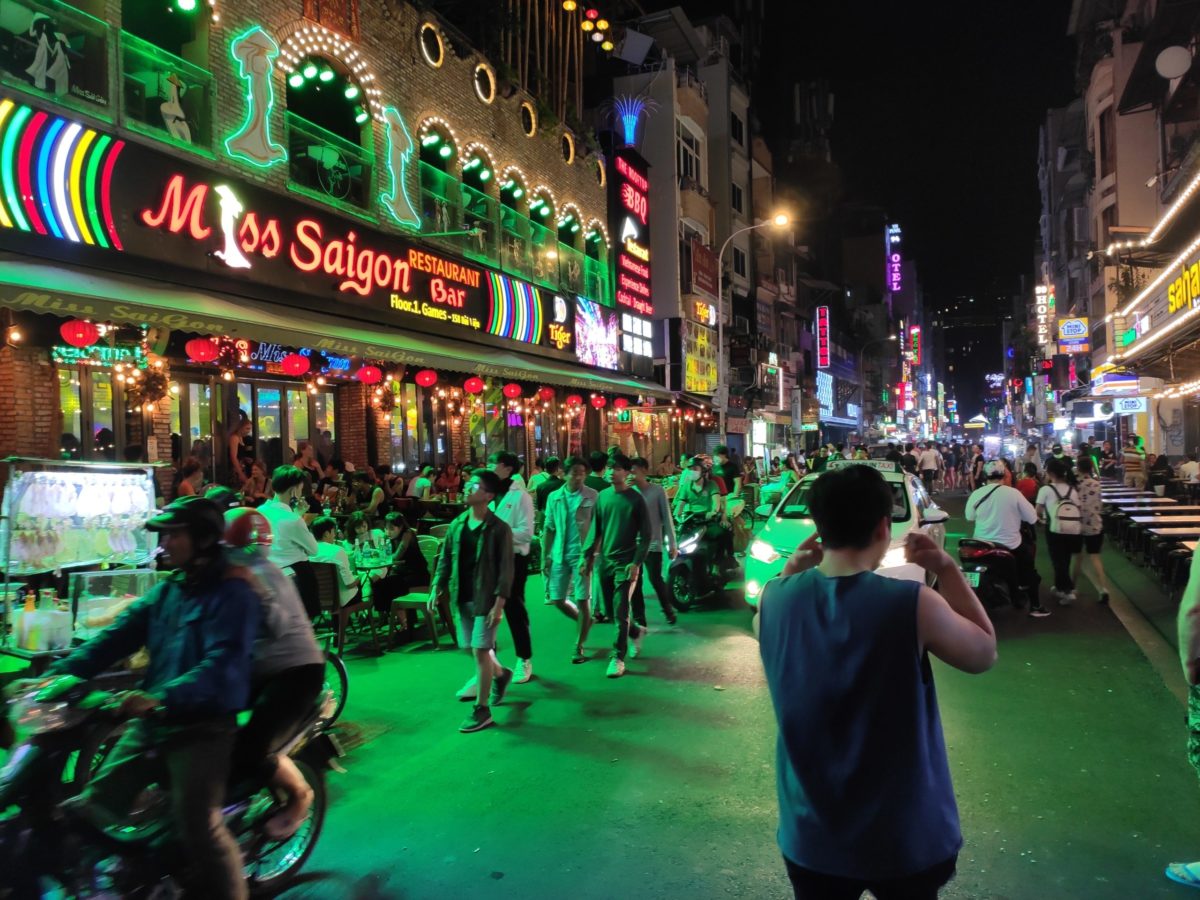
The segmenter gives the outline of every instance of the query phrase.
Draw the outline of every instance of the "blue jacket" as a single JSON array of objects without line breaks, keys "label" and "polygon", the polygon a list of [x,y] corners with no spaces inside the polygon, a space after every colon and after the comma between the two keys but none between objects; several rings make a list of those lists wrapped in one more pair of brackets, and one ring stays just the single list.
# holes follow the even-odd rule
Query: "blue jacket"
[{"label": "blue jacket", "polygon": [[261,617],[260,599],[248,582],[232,575],[224,562],[191,582],[176,573],[126,609],[110,627],[52,667],[51,672],[91,679],[145,646],[151,659],[141,689],[161,699],[168,720],[195,720],[237,713],[248,705],[252,668],[252,655]]}]

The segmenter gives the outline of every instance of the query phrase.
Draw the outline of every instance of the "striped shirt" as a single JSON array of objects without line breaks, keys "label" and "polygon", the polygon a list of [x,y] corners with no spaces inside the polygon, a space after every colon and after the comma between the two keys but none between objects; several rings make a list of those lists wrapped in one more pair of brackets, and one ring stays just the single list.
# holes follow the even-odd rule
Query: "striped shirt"
[{"label": "striped shirt", "polygon": [[1144,469],[1145,452],[1139,449],[1131,447],[1126,447],[1123,452],[1123,463],[1125,474],[1141,473]]}]

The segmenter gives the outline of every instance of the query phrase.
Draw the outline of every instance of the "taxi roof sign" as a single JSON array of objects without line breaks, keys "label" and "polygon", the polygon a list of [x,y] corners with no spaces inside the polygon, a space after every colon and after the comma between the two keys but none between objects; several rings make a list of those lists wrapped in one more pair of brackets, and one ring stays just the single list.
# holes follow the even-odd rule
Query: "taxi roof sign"
[{"label": "taxi roof sign", "polygon": [[830,460],[827,464],[827,469],[843,468],[855,465],[863,465],[871,467],[879,471],[884,472],[895,473],[899,471],[898,464],[893,461],[873,459],[862,460],[856,459],[842,459],[840,460]]}]

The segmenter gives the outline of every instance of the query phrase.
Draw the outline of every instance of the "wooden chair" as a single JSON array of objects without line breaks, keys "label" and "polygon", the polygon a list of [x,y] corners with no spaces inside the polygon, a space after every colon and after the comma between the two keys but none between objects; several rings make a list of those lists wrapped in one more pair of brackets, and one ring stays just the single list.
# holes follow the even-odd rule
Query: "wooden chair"
[{"label": "wooden chair", "polygon": [[340,603],[340,581],[337,566],[332,563],[323,563],[313,562],[312,567],[317,581],[321,612],[328,615],[334,628],[335,640],[335,651],[340,655],[344,652],[345,635],[350,617],[359,613],[366,613],[366,621],[370,630],[374,650],[378,655],[380,648],[375,623],[371,613],[371,605],[363,599],[343,606]]},{"label": "wooden chair", "polygon": [[[428,613],[427,603],[431,585],[415,585],[410,587],[409,592],[393,601],[393,609],[397,610],[410,609],[420,611],[424,617],[430,633],[431,642],[434,649],[439,649],[440,645],[437,627],[437,617]],[[438,555],[440,552],[441,540],[427,535],[418,536],[418,545],[426,561],[431,577],[436,569]],[[454,626],[447,604],[443,604],[439,610],[451,636],[452,644],[456,643]]]}]

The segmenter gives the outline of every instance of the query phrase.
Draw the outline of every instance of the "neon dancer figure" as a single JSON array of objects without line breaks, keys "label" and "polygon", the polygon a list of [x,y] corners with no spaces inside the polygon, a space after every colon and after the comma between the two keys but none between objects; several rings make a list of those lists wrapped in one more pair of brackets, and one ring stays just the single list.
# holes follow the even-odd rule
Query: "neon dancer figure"
[{"label": "neon dancer figure", "polygon": [[224,143],[230,156],[240,157],[260,166],[270,166],[287,158],[286,149],[271,140],[269,118],[273,101],[271,81],[274,59],[279,53],[278,44],[260,27],[256,27],[231,43],[231,52],[241,65],[239,75],[247,84],[247,112],[245,121],[240,129]]},{"label": "neon dancer figure", "polygon": [[214,190],[218,196],[220,209],[220,225],[224,238],[224,248],[214,252],[215,256],[223,260],[227,266],[234,268],[251,268],[251,263],[243,254],[237,240],[237,221],[244,208],[241,202],[227,185],[217,185]]},{"label": "neon dancer figure", "polygon": [[54,21],[46,14],[38,13],[33,16],[29,30],[29,36],[36,39],[37,46],[33,63],[25,70],[33,80],[34,86],[43,91],[47,91],[47,80],[54,81],[54,95],[61,96],[69,92],[69,62],[67,54],[68,45],[66,35],[56,30]]},{"label": "neon dancer figure", "polygon": [[383,115],[387,128],[388,154],[388,166],[391,179],[390,191],[381,195],[380,201],[399,223],[411,227],[419,227],[420,218],[412,204],[407,192],[407,167],[414,148],[414,143],[398,110],[393,107],[383,109]]}]

